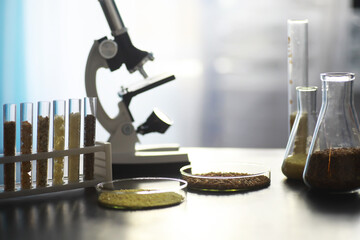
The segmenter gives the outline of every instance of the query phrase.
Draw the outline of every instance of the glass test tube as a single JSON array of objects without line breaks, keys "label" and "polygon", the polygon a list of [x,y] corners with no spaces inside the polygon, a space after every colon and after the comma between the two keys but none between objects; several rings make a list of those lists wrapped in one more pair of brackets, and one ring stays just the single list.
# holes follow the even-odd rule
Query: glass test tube
[{"label": "glass test tube", "polygon": [[[64,150],[65,144],[65,116],[66,102],[63,100],[54,100],[53,103],[53,149],[56,150]],[[63,182],[64,172],[64,157],[58,157],[53,159],[53,185],[61,185],[65,182]]]},{"label": "glass test tube", "polygon": [[296,89],[299,86],[305,87],[309,86],[308,79],[308,20],[288,20],[288,98],[289,134],[292,127],[297,113],[297,109],[296,96],[297,96]]},{"label": "glass test tube", "polygon": [[[74,148],[79,148],[80,146],[80,136],[81,114],[81,99],[70,99],[69,102],[69,149]],[[80,156],[78,155],[73,155],[68,157],[68,177],[69,183],[79,182],[79,170]]]},{"label": "glass test tube", "polygon": [[[49,139],[50,107],[50,102],[46,102],[42,101],[38,103],[38,108],[37,131],[37,152],[48,152]],[[39,159],[38,161],[37,159],[36,176],[36,187],[46,187],[47,183],[47,172],[48,170],[47,159]]]},{"label": "glass test tube", "polygon": [[[95,97],[85,97],[84,100],[84,146],[94,146],[95,144],[96,121],[96,112],[97,98]],[[84,154],[84,179],[86,180],[90,180],[94,179],[94,161],[95,157],[94,153],[90,153],[88,154]]]},{"label": "glass test tube", "polygon": [[[4,156],[14,156],[16,151],[16,104],[4,104],[3,106],[4,136],[3,134],[4,139],[3,144],[4,142]],[[4,191],[15,191],[15,163],[4,163]]]},{"label": "glass test tube", "polygon": [[[21,129],[20,127],[21,139],[20,150],[21,154],[32,154],[33,138],[33,103],[20,103],[20,119]],[[21,189],[30,189],[32,185],[32,166],[31,161],[25,161],[21,163]]]}]

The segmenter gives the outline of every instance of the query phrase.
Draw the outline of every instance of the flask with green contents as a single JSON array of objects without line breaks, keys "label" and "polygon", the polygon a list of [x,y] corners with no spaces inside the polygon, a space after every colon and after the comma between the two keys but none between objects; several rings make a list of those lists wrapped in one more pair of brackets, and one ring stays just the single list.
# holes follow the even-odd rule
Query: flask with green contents
[{"label": "flask with green contents", "polygon": [[313,86],[307,87],[300,86],[296,88],[297,92],[297,112],[295,120],[290,134],[285,152],[284,160],[282,166],[282,171],[285,176],[289,179],[303,180],[302,179],[303,172],[305,165],[309,148],[317,120],[316,97],[317,87]]}]

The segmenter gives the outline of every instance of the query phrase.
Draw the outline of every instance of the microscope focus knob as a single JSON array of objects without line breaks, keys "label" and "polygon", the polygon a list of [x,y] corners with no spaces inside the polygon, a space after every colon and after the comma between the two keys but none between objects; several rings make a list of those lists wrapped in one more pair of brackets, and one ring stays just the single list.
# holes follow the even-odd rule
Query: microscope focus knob
[{"label": "microscope focus knob", "polygon": [[102,41],[99,46],[99,52],[101,56],[105,59],[110,59],[116,56],[116,55],[118,51],[118,46],[116,42],[112,40],[108,39]]},{"label": "microscope focus knob", "polygon": [[169,118],[157,108],[154,108],[153,112],[151,114],[147,119],[146,122],[141,125],[137,128],[137,133],[139,133],[143,135],[152,132],[156,132],[163,133],[172,125],[173,121]]}]

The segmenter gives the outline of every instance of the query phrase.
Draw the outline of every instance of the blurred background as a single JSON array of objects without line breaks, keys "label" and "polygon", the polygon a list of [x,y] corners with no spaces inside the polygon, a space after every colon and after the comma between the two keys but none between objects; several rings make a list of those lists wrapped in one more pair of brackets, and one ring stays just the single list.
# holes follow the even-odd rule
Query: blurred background
[{"label": "blurred background", "polygon": [[[360,63],[360,14],[357,1],[343,0],[267,0],[247,1],[225,0],[135,0],[131,1],[115,0],[120,13],[135,47],[154,53],[155,61],[146,64],[145,69],[150,76],[166,72],[174,74],[178,79],[137,96],[131,102],[130,109],[135,120],[135,127],[144,122],[155,106],[174,120],[174,125],[164,134],[151,133],[140,138],[143,144],[166,143],[178,143],[182,146],[203,147],[230,147],[285,148],[288,135],[287,106],[287,19],[309,19],[309,84],[320,87],[319,73],[331,71],[350,71],[358,74]],[[85,94],[84,78],[86,61],[93,41],[105,36],[112,37],[98,0],[0,0],[0,104],[45,101],[58,99],[83,98]],[[115,72],[103,69],[97,72],[97,84],[100,99],[107,113],[113,117],[117,115],[119,98],[117,94],[122,86],[143,79],[139,73],[129,74],[124,66]],[[358,110],[360,102],[360,75],[355,81],[355,95]],[[97,140],[107,140],[108,134],[98,123],[97,128]],[[318,91],[319,109],[321,91]],[[1,138],[0,150],[4,147]]]}]

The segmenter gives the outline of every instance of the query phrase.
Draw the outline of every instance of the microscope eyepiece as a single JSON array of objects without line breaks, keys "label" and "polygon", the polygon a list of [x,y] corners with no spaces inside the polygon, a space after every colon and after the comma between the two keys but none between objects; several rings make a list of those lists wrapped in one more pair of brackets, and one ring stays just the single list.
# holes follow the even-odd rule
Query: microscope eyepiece
[{"label": "microscope eyepiece", "polygon": [[127,30],[121,18],[118,10],[115,4],[114,0],[99,0],[101,6],[110,28],[113,36],[117,36],[127,31]]}]

